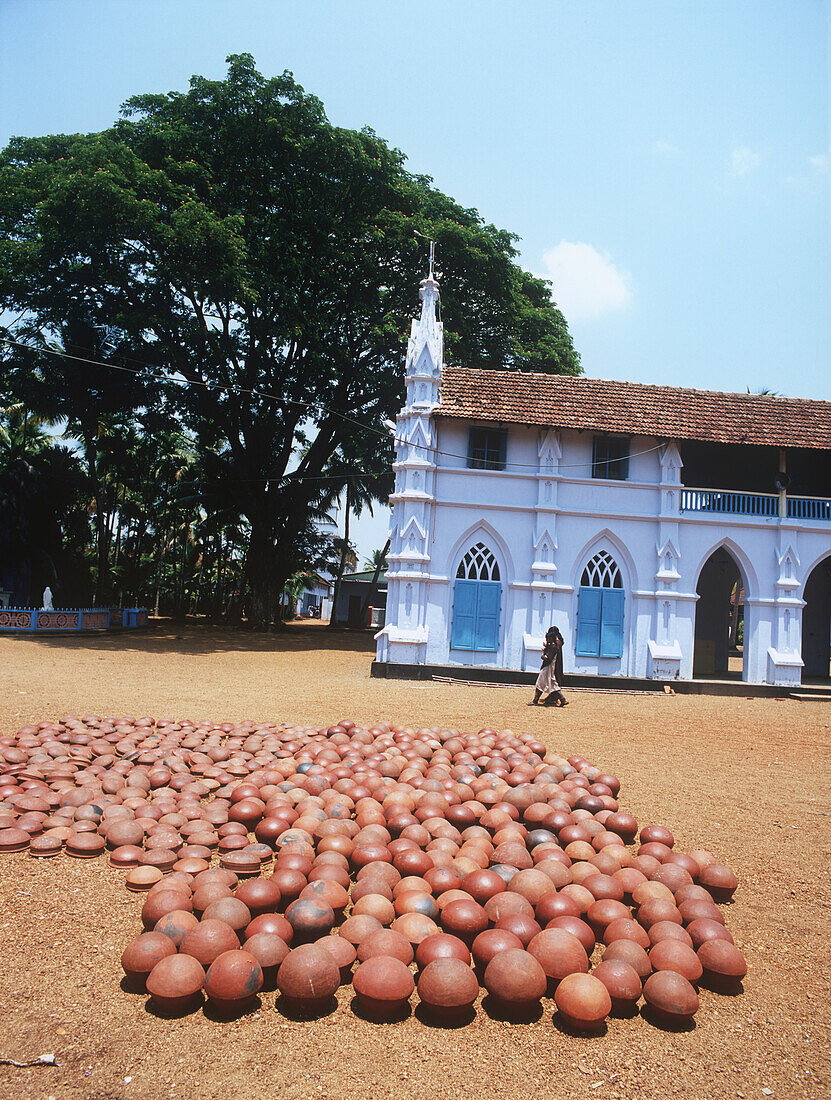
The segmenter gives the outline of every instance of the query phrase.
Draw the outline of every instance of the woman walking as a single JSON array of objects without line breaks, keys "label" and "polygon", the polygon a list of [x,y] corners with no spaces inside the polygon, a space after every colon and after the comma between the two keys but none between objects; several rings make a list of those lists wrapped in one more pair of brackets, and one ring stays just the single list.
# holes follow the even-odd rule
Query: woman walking
[{"label": "woman walking", "polygon": [[543,694],[548,693],[544,705],[554,705],[563,706],[568,704],[561,690],[556,674],[558,660],[562,669],[562,653],[563,639],[557,627],[551,627],[547,632],[541,658],[542,666],[535,685],[535,692],[533,700],[529,701],[528,706],[538,705]]}]

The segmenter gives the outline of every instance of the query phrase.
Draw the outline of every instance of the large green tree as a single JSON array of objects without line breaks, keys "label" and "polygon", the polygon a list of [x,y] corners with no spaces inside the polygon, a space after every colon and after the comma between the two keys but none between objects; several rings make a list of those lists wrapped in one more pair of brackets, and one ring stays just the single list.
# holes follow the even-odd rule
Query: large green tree
[{"label": "large green tree", "polygon": [[551,302],[549,286],[519,268],[513,238],[440,193],[427,178],[406,173],[402,156],[369,130],[349,131],[331,125],[317,99],[305,93],[288,73],[266,80],[248,55],[235,55],[222,82],[193,77],[188,92],[137,96],[126,103],[122,119],[104,134],[15,139],[0,157],[0,306],[25,312],[27,322],[60,333],[68,315],[93,327],[116,326],[125,341],[111,358],[125,366],[145,364],[199,447],[215,455],[216,473],[234,487],[251,532],[247,564],[253,622],[261,627],[271,622],[280,592],[297,567],[296,543],[304,536],[332,459],[358,435],[368,455],[391,454],[380,422],[398,409],[403,396],[402,350],[424,256],[414,229],[437,241],[450,355],[457,364],[574,373],[580,368],[563,316]]}]

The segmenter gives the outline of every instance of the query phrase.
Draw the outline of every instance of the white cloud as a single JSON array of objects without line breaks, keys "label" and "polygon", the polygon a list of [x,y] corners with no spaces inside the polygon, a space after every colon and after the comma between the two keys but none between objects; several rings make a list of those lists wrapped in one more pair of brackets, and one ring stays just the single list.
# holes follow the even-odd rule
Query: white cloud
[{"label": "white cloud", "polygon": [[669,159],[673,159],[679,156],[680,151],[677,146],[662,140],[657,140],[654,144],[654,149],[656,153]]},{"label": "white cloud", "polygon": [[822,174],[827,174],[831,165],[831,145],[828,152],[809,157],[808,162],[816,171]]},{"label": "white cloud", "polygon": [[570,242],[564,240],[543,255],[543,260],[546,270],[542,275],[553,282],[552,297],[569,322],[597,317],[603,314],[625,308],[632,299],[629,273],[616,267],[609,254],[600,252],[587,242]]},{"label": "white cloud", "polygon": [[735,178],[741,178],[757,168],[761,162],[761,156],[746,146],[740,146],[734,148],[731,153],[730,162],[730,175]]}]

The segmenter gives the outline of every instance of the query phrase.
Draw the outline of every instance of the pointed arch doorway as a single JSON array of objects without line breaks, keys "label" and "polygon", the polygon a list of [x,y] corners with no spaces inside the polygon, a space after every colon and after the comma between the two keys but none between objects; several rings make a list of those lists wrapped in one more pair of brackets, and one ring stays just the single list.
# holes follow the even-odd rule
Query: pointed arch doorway
[{"label": "pointed arch doorway", "polygon": [[831,554],[815,566],[806,582],[803,596],[805,603],[802,614],[802,638],[803,680],[831,680]]},{"label": "pointed arch doorway", "polygon": [[746,583],[739,565],[726,546],[720,546],[710,556],[701,568],[696,589],[698,600],[696,605],[693,664],[693,676],[723,679],[744,679],[746,670],[745,654],[744,617]]}]

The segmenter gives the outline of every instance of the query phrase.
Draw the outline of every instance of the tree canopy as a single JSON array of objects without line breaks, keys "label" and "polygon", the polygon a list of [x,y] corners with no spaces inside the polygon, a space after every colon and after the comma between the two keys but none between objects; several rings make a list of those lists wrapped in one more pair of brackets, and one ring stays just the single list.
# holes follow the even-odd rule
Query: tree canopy
[{"label": "tree canopy", "polygon": [[[437,242],[449,358],[458,364],[576,374],[581,368],[563,317],[551,300],[549,285],[519,268],[514,238],[440,192],[428,178],[407,173],[403,156],[370,130],[350,131],[331,125],[319,100],[303,91],[288,72],[267,80],[246,53],[229,57],[226,80],[191,79],[189,91],[135,96],[111,129],[100,134],[15,138],[0,156],[0,306],[21,316],[11,333],[34,351],[16,347],[7,359],[10,390],[40,410],[65,416],[84,445],[97,516],[104,511],[97,445],[104,425],[133,426],[149,413],[167,417],[191,437],[204,482],[224,486],[250,529],[246,565],[253,622],[267,626],[286,580],[304,567],[315,514],[325,507],[338,481],[359,468],[369,498],[384,499],[391,487],[391,447],[380,422],[395,413],[403,399],[403,347],[425,261],[415,230]],[[75,358],[55,357],[50,340]]]}]

